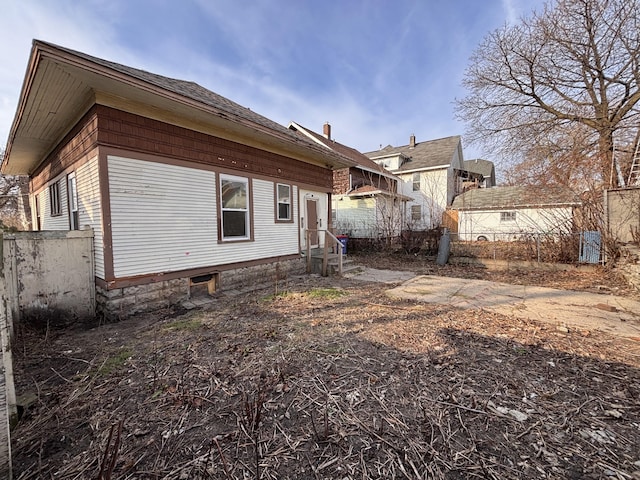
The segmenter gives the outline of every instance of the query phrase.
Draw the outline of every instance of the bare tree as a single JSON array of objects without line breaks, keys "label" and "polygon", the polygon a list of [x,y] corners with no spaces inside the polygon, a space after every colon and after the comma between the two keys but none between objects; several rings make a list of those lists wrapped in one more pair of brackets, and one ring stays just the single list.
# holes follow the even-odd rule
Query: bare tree
[{"label": "bare tree", "polygon": [[[626,142],[638,125],[640,93],[640,7],[637,0],[558,0],[545,5],[541,12],[534,12],[515,25],[507,25],[489,34],[475,52],[465,73],[464,84],[469,91],[468,96],[458,101],[456,115],[468,124],[467,139],[516,162],[529,158],[546,161],[563,171],[562,162],[572,158],[572,168],[596,167],[591,172],[603,186],[618,186],[618,180],[613,163],[614,141]],[[578,150],[583,155],[573,155]],[[574,142],[579,137],[580,145]]]},{"label": "bare tree", "polygon": [[[0,228],[5,229],[22,230],[28,226],[30,212],[28,200],[28,178],[19,176],[3,176],[0,176]],[[4,149],[0,146],[0,160],[4,159]]]}]

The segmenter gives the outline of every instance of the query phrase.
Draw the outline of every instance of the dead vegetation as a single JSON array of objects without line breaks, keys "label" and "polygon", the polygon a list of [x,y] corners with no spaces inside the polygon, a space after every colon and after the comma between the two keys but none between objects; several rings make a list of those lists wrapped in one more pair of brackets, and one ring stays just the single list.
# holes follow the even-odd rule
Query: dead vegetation
[{"label": "dead vegetation", "polygon": [[15,478],[112,479],[441,478],[587,478],[640,479],[640,345],[598,333],[561,333],[551,326],[477,310],[463,311],[441,306],[393,300],[383,294],[388,286],[340,280],[306,277],[290,284],[284,293],[218,299],[208,310],[153,315],[91,329],[40,331],[23,327],[14,346],[19,393],[32,392],[35,399],[13,433]]}]

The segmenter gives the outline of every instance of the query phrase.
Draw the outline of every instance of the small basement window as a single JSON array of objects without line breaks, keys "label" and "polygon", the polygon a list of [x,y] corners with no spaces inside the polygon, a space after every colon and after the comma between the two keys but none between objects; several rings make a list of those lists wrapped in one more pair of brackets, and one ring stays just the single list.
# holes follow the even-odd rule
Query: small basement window
[{"label": "small basement window", "polygon": [[219,273],[204,274],[189,278],[189,297],[194,298],[210,296],[215,294],[219,288]]}]

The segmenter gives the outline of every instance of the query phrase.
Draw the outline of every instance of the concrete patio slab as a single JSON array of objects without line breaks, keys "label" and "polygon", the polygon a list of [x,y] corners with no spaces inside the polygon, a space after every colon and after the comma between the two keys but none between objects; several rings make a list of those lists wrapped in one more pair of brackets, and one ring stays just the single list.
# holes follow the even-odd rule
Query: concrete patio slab
[{"label": "concrete patio slab", "polygon": [[484,309],[504,314],[546,322],[562,328],[589,330],[598,329],[614,335],[640,340],[640,302],[623,297],[524,285],[516,285],[480,280],[421,275],[408,280],[386,292],[392,297],[446,305],[466,309]]}]

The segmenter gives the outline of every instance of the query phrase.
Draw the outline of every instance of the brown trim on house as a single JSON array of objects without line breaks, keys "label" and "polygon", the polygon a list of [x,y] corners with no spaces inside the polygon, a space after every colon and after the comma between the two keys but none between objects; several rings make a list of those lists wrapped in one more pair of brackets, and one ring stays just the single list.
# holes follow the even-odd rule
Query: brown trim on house
[{"label": "brown trim on house", "polygon": [[62,140],[35,170],[30,176],[31,180],[31,189],[40,190],[42,186],[52,179],[65,172],[74,170],[79,166],[81,161],[87,161],[96,155],[89,155],[98,145],[98,120],[95,105],[83,116]]},{"label": "brown trim on house", "polygon": [[197,165],[206,165],[241,173],[246,176],[262,176],[281,179],[296,183],[312,184],[315,189],[332,189],[332,171],[326,168],[228,140],[119,110],[102,105],[96,105],[98,121],[98,143],[105,146],[126,149],[172,159],[181,160]]},{"label": "brown trim on house", "polygon": [[267,258],[230,264],[196,268],[185,270],[128,277],[124,277],[109,281],[106,281],[96,278],[96,284],[106,290],[110,290],[164,281],[197,276],[202,275],[213,274],[243,268],[247,268],[272,263],[300,259],[300,254],[287,255]]},{"label": "brown trim on house", "polygon": [[196,165],[192,162],[173,158],[120,148],[109,146],[101,146],[99,151],[106,152],[106,156],[112,156],[129,159],[139,160],[194,169],[208,171],[217,172],[220,170],[213,166],[200,164]]},{"label": "brown trim on house", "polygon": [[[259,174],[253,174],[249,175],[245,172],[241,172],[227,168],[219,168],[211,165],[195,164],[193,162],[176,159],[159,155],[154,155],[126,149],[107,146],[101,146],[99,151],[107,153],[107,156],[115,156],[123,158],[146,161],[207,171],[216,173],[217,175],[224,174],[249,178],[271,182],[277,182],[282,179]],[[326,193],[330,191],[318,186],[305,183],[292,183],[300,188],[310,190]],[[287,183],[285,180],[278,183]]]},{"label": "brown trim on house", "polygon": [[[274,222],[277,224],[289,224],[294,223],[293,210],[293,185],[285,182],[274,181]],[[285,219],[283,220],[278,218],[279,212],[279,204],[278,187],[279,185],[288,186],[290,190],[289,200],[290,204],[290,219]]]},{"label": "brown trim on house", "polygon": [[101,147],[98,157],[98,166],[99,184],[101,200],[102,224],[102,236],[104,270],[105,280],[110,281],[115,278],[114,271],[113,242],[111,223],[111,212],[107,153]]},{"label": "brown trim on house", "polygon": [[29,180],[29,190],[31,195],[34,195],[44,190],[51,183],[53,178],[56,178],[60,175],[67,175],[75,171],[82,166],[98,156],[98,147],[96,146],[77,159],[70,165],[55,176],[50,178],[39,177],[35,182],[33,176]]}]

